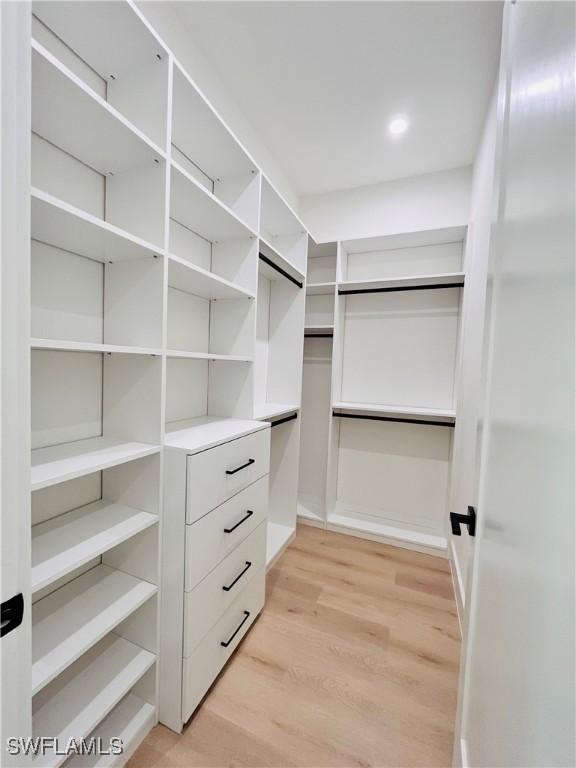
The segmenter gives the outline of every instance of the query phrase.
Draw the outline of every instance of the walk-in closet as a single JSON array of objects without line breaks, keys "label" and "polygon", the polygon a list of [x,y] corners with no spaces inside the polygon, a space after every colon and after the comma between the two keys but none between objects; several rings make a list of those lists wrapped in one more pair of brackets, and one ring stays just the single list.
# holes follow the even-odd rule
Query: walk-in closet
[{"label": "walk-in closet", "polygon": [[179,0],[0,0],[1,128],[0,264],[1,716],[0,764],[9,768],[135,768],[421,766],[572,766],[573,691],[568,690],[574,636],[569,605],[570,445],[565,428],[574,406],[561,387],[573,373],[569,309],[573,306],[574,142],[574,6],[570,2],[273,2]]}]

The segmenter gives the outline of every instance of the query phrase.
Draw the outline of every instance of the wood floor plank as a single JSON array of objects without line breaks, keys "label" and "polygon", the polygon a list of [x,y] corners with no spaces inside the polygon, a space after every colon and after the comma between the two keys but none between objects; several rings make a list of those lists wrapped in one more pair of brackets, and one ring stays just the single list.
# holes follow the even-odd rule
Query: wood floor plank
[{"label": "wood floor plank", "polygon": [[295,540],[267,576],[267,606],[181,735],[156,726],[130,761],[129,768],[188,768],[236,766],[279,768],[304,768],[446,766],[451,764],[460,644],[456,610],[447,560],[306,526],[300,526]]}]

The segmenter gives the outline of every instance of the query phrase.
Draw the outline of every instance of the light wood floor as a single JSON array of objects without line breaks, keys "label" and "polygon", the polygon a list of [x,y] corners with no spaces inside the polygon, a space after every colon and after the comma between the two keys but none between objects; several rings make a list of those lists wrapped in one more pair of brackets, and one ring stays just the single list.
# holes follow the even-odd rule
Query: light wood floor
[{"label": "light wood floor", "polygon": [[332,768],[338,766],[450,766],[451,760],[460,642],[451,578],[446,560],[300,525],[296,539],[268,575],[267,602],[264,611],[181,736],[159,725],[154,729],[129,763],[129,768],[216,766]]}]

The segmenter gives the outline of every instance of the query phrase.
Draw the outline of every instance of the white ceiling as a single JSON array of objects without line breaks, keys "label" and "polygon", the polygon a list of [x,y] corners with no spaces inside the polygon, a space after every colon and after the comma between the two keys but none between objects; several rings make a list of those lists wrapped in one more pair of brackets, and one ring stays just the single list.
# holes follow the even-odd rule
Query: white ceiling
[{"label": "white ceiling", "polygon": [[[466,165],[473,162],[498,65],[500,38],[501,3],[497,2],[369,2],[360,1],[256,2],[239,0],[228,2],[175,2],[173,6],[201,52],[206,56],[298,193],[304,195],[352,187]],[[412,127],[402,140],[391,141],[386,132],[387,120],[396,113],[408,114]]]}]

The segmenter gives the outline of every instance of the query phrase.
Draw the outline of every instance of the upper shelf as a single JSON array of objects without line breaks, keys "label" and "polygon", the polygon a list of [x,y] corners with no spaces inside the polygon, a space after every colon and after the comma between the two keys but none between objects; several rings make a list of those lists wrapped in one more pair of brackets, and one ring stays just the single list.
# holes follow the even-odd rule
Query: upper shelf
[{"label": "upper shelf", "polygon": [[[292,277],[292,279],[299,283],[303,283],[305,279],[305,275],[290,261],[265,239],[261,237],[259,239],[259,252],[283,271]],[[275,280],[282,279],[282,274],[264,261],[260,260],[260,271],[269,279]]]},{"label": "upper shelf", "polygon": [[171,205],[170,214],[172,218],[211,242],[215,242],[239,238],[256,237],[256,233],[246,224],[238,218],[236,214],[191,175],[176,163],[172,161],[171,186]]},{"label": "upper shelf", "polygon": [[33,39],[32,44],[32,130],[66,152],[103,174],[116,173],[160,161],[164,156],[163,152],[114,108],[93,91],[42,46]]},{"label": "upper shelf", "polygon": [[94,260],[107,263],[120,261],[155,257],[162,253],[155,246],[61,200],[36,188],[31,189],[31,235],[33,239]]},{"label": "upper shelf", "polygon": [[254,298],[254,294],[250,293],[239,286],[182,258],[169,254],[168,286],[178,289],[209,300],[218,299],[231,299]]},{"label": "upper shelf", "polygon": [[257,166],[213,109],[181,66],[176,62],[174,68],[172,142],[182,152],[212,181],[223,180],[235,177],[246,176],[257,171]]},{"label": "upper shelf", "polygon": [[253,361],[253,357],[248,355],[235,355],[206,352],[199,352],[184,350],[169,349],[166,353],[168,358],[181,359],[194,359],[214,361],[224,361],[231,362],[252,363]]},{"label": "upper shelf", "polygon": [[467,225],[419,231],[343,241],[342,246],[344,252],[348,254],[390,250],[448,243],[453,242],[460,242],[466,239]]},{"label": "upper shelf", "polygon": [[343,281],[338,284],[338,292],[342,294],[359,293],[403,291],[441,287],[460,287],[464,285],[465,273],[460,271],[448,273],[414,276],[397,278],[377,279],[370,279],[351,281]]},{"label": "upper shelf", "polygon": [[31,485],[33,491],[50,486],[160,452],[159,446],[140,442],[128,442],[102,437],[95,437],[54,446],[32,450]]},{"label": "upper shelf", "polygon": [[423,408],[419,407],[369,403],[341,402],[334,402],[332,406],[334,411],[338,413],[349,413],[360,416],[371,416],[404,419],[418,421],[435,421],[440,423],[451,424],[455,423],[456,415],[455,410],[449,409]]},{"label": "upper shelf", "polygon": [[113,75],[115,81],[123,82],[136,72],[155,66],[167,58],[167,52],[156,35],[142,19],[132,3],[122,2],[63,3],[58,0],[44,0],[34,3],[34,14],[70,48],[105,81]]},{"label": "upper shelf", "polygon": [[307,283],[306,287],[306,291],[307,295],[312,295],[333,294],[336,289],[336,283],[332,281],[332,282]]},{"label": "upper shelf", "polygon": [[254,404],[254,419],[266,421],[275,418],[295,412],[300,411],[300,405],[297,403],[266,403]]},{"label": "upper shelf", "polygon": [[65,351],[87,352],[104,354],[132,354],[154,356],[161,356],[162,350],[158,348],[149,348],[98,343],[36,338],[31,338],[31,348],[38,350]]},{"label": "upper shelf", "polygon": [[304,226],[298,217],[283,199],[269,181],[263,175],[262,179],[261,224],[262,230],[270,236],[274,237],[299,234],[307,234]]}]

